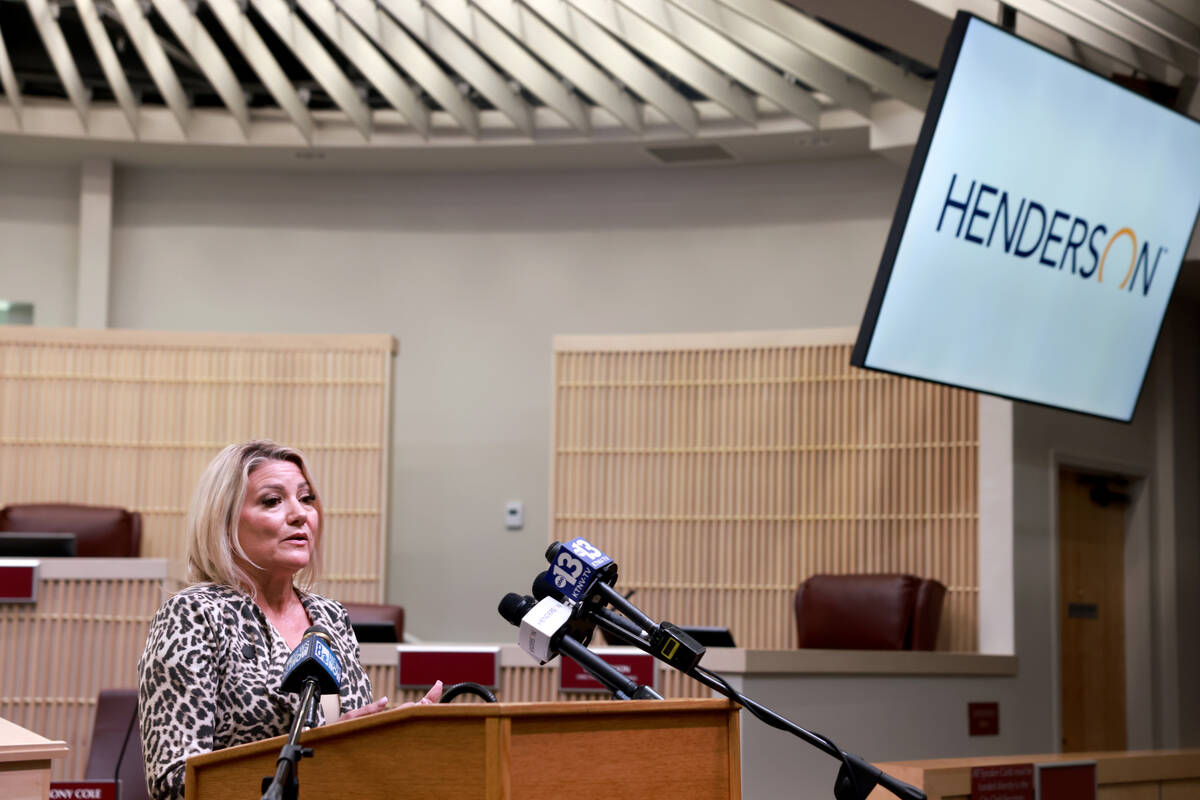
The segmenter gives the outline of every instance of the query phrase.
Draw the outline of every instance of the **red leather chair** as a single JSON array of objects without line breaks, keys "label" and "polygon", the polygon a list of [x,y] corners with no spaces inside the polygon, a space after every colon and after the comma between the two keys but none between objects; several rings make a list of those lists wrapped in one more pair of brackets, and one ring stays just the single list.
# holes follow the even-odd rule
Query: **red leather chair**
[{"label": "red leather chair", "polygon": [[404,629],[404,610],[402,606],[396,605],[353,602],[344,602],[351,621],[360,642],[402,642]]},{"label": "red leather chair", "polygon": [[799,647],[833,649],[933,650],[936,644],[945,588],[939,581],[898,574],[851,574],[847,575],[814,575],[800,584],[794,599]]},{"label": "red leather chair", "polygon": [[115,778],[121,781],[121,800],[149,800],[145,775],[137,710],[137,691],[133,689],[109,689],[99,692],[91,742],[84,778],[88,780],[111,780]]},{"label": "red leather chair", "polygon": [[76,534],[76,555],[80,557],[136,557],[140,555],[140,547],[142,520],[140,513],[117,507],[97,506],[62,503],[13,504],[0,508],[0,536],[5,532],[62,532]]}]

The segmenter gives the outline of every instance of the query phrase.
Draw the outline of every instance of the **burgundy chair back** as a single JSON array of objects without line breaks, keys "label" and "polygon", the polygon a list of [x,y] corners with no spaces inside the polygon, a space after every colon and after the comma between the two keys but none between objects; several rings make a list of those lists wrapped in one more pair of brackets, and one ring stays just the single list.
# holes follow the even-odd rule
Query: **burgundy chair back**
[{"label": "burgundy chair back", "polygon": [[140,555],[141,526],[141,513],[117,507],[97,506],[62,503],[40,503],[36,504],[11,504],[0,509],[0,536],[4,531],[31,532],[62,532],[76,534],[76,555],[80,557],[136,557]]},{"label": "burgundy chair back", "polygon": [[799,647],[831,649],[882,649],[889,650],[920,649],[929,650],[935,647],[945,587],[938,582],[901,574],[852,574],[848,575],[814,575],[803,582],[797,590],[794,600]]}]

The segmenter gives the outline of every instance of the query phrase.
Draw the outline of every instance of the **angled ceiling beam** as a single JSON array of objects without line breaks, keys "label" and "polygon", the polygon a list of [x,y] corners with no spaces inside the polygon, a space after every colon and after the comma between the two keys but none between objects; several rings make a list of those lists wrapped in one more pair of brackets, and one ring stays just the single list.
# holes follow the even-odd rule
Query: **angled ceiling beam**
[{"label": "angled ceiling beam", "polygon": [[291,120],[307,143],[312,144],[314,133],[314,124],[310,113],[268,47],[242,12],[236,0],[205,0],[217,19],[274,99]]},{"label": "angled ceiling beam", "polygon": [[22,129],[22,98],[20,89],[2,36],[0,36],[0,83],[3,87],[5,95],[13,112],[18,129]]},{"label": "angled ceiling beam", "polygon": [[[1054,3],[1049,0],[1005,0],[1009,6],[1060,31],[1071,38],[1087,45],[1123,64],[1162,82],[1169,82],[1165,63],[1159,58],[1137,48],[1120,38]],[[922,0],[922,2],[932,2],[935,0]]]},{"label": "angled ceiling beam", "polygon": [[474,5],[481,9],[532,52],[536,53],[556,71],[590,97],[598,106],[607,110],[623,125],[634,133],[642,133],[643,125],[636,104],[606,73],[587,58],[559,32],[526,6],[506,0],[473,0]]},{"label": "angled ceiling beam", "polygon": [[843,36],[812,18],[776,0],[718,0],[722,5],[777,33],[827,63],[922,112],[927,105],[932,88],[930,83],[906,72],[903,68]]},{"label": "angled ceiling beam", "polygon": [[1174,65],[1190,76],[1197,75],[1197,64],[1196,53],[1168,39],[1125,14],[1118,13],[1100,0],[1049,0],[1055,5],[1123,41],[1166,63]]},{"label": "angled ceiling beam", "polygon": [[401,26],[388,14],[379,8],[373,0],[337,0],[339,9],[351,19],[361,31],[391,58],[449,114],[459,125],[476,138],[480,135],[478,111],[460,92],[451,78],[408,31]]},{"label": "angled ceiling beam", "polygon": [[[930,67],[937,68],[950,29],[954,10],[928,8],[921,0],[822,0],[782,0],[789,6],[802,11],[817,25],[816,18],[827,21],[843,29],[850,30]],[[957,7],[963,5],[963,0],[944,0],[943,6]],[[719,0],[737,10],[742,3],[731,0]]]},{"label": "angled ceiling beam", "polygon": [[699,125],[697,111],[692,103],[635,55],[616,37],[584,14],[558,0],[518,0],[600,64],[617,80],[630,88],[673,123],[692,136],[696,135]]},{"label": "angled ceiling beam", "polygon": [[766,65],[763,60],[749,53],[733,40],[719,23],[710,21],[707,14],[697,13],[685,5],[661,0],[640,0],[636,3],[620,0],[629,10],[634,10],[664,32],[677,38],[679,42],[730,76],[814,128],[819,126],[821,108],[817,101],[804,89],[786,79],[782,74]]},{"label": "angled ceiling beam", "polygon": [[530,107],[509,84],[507,79],[493,67],[433,8],[417,0],[380,0],[382,7],[415,37],[422,42],[489,101],[523,133],[531,138],[534,134],[533,116]]},{"label": "angled ceiling beam", "polygon": [[75,0],[75,5],[108,84],[136,139],[139,135],[137,121],[138,105],[109,37],[103,26],[93,0]]},{"label": "angled ceiling beam", "polygon": [[1154,4],[1162,7],[1168,10],[1172,13],[1190,22],[1194,25],[1200,28],[1200,7],[1192,0],[1153,0]]},{"label": "angled ceiling beam", "polygon": [[46,0],[27,0],[27,6],[35,26],[67,94],[76,111],[85,130],[87,126],[87,112],[91,94],[84,85],[79,72],[57,20],[57,6],[53,11]]},{"label": "angled ceiling beam", "polygon": [[201,70],[237,122],[245,138],[249,139],[250,120],[248,107],[244,91],[225,57],[211,37],[183,0],[153,0],[154,5]]},{"label": "angled ceiling beam", "polygon": [[344,55],[375,87],[394,109],[400,112],[414,129],[424,138],[428,138],[430,131],[430,123],[428,110],[405,80],[379,52],[367,37],[347,19],[343,20],[332,0],[299,0],[299,4],[326,36],[339,47]]},{"label": "angled ceiling beam", "polygon": [[585,133],[590,132],[590,123],[580,98],[566,88],[556,75],[544,66],[506,32],[502,26],[485,12],[475,7],[468,7],[466,0],[425,0],[428,4],[465,39],[469,41],[507,73],[546,104],[578,131]]},{"label": "angled ceiling beam", "polygon": [[355,88],[320,42],[309,30],[303,21],[298,19],[285,0],[252,0],[253,4],[283,42],[339,108],[343,111],[358,130],[365,140],[370,141],[371,125],[369,109]]},{"label": "angled ceiling beam", "polygon": [[735,85],[730,78],[693,53],[672,36],[663,32],[644,17],[620,3],[604,4],[582,0],[565,0],[577,11],[585,15],[634,49],[650,57],[735,116],[752,125],[758,121],[753,101],[746,91]]},{"label": "angled ceiling beam", "polygon": [[871,94],[868,86],[837,67],[817,57],[775,32],[711,0],[668,0],[673,4],[689,12],[763,59],[774,64],[804,83],[827,95],[840,106],[853,110],[867,118],[871,113]]},{"label": "angled ceiling beam", "polygon": [[1116,12],[1200,55],[1200,4],[1192,4],[1191,9],[1194,15],[1191,20],[1168,9],[1165,2],[1150,0],[1098,0]]},{"label": "angled ceiling beam", "polygon": [[189,106],[186,95],[155,33],[144,15],[138,0],[112,0],[127,34],[137,50],[152,79],[177,122],[185,138],[188,132]]}]

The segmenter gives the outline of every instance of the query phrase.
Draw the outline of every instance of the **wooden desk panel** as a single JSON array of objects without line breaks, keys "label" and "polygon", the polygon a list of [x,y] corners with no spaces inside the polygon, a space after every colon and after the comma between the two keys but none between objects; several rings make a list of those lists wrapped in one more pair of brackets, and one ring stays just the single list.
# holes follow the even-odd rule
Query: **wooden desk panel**
[{"label": "wooden desk panel", "polygon": [[41,559],[37,604],[0,604],[0,715],[23,727],[70,744],[70,754],[53,762],[53,780],[82,778],[90,749],[97,694],[104,688],[136,688],[136,663],[143,650],[150,620],[174,582],[166,559]]}]

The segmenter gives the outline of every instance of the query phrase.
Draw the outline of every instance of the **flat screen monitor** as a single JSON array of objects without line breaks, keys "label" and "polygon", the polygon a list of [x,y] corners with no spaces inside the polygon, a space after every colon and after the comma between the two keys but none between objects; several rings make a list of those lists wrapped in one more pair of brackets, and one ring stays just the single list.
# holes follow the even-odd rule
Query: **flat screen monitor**
[{"label": "flat screen monitor", "polygon": [[398,642],[395,624],[391,622],[379,621],[357,621],[352,623],[352,628],[358,643],[389,643]]},{"label": "flat screen monitor", "polygon": [[49,532],[13,532],[5,531],[0,533],[0,557],[13,558],[72,557],[76,556],[76,537],[74,533]]},{"label": "flat screen monitor", "polygon": [[681,626],[682,630],[693,637],[702,645],[706,647],[736,647],[735,641],[729,628],[716,626]]},{"label": "flat screen monitor", "polygon": [[1200,124],[962,11],[954,22],[852,357],[853,365],[1122,421],[1132,418],[1163,317],[1200,211]]}]

